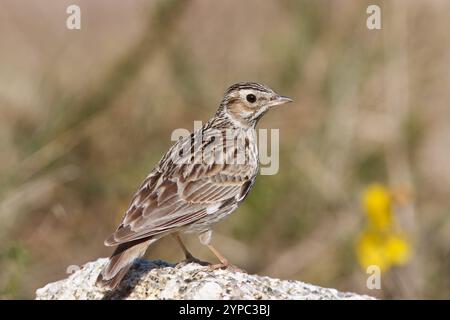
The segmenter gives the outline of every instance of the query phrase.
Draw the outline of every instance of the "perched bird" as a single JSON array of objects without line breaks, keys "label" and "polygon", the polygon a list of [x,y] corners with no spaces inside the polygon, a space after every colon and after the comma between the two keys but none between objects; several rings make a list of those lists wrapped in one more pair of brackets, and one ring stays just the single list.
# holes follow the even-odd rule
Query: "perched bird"
[{"label": "perched bird", "polygon": [[228,261],[210,244],[212,227],[235,210],[246,197],[253,186],[259,167],[258,151],[255,132],[255,127],[259,119],[272,107],[291,102],[290,98],[281,96],[266,86],[251,82],[235,84],[228,88],[215,115],[199,129],[184,138],[179,139],[162,158],[150,174],[145,179],[133,197],[129,207],[116,231],[105,242],[105,246],[117,246],[109,261],[98,276],[97,283],[109,289],[116,288],[136,258],[142,257],[150,244],[167,235],[172,234],[182,249],[188,261],[197,261],[186,248],[181,240],[179,233],[198,233],[201,243],[208,246],[220,261],[219,267],[228,266]]}]

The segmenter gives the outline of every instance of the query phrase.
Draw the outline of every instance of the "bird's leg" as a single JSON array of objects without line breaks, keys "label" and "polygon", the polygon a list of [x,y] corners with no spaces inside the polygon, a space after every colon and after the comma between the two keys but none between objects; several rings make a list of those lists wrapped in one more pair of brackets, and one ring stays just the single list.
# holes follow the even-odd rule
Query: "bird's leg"
[{"label": "bird's leg", "polygon": [[228,260],[214,247],[212,245],[208,244],[207,246],[213,254],[217,257],[221,264],[211,265],[214,269],[225,267],[225,268],[229,266],[230,265]]},{"label": "bird's leg", "polygon": [[209,230],[204,232],[199,235],[199,239],[202,244],[207,246],[214,255],[219,259],[220,263],[221,264],[218,264],[210,265],[210,268],[214,269],[225,268],[229,266],[229,264],[228,260],[221,255],[218,251],[218,250],[213,247],[210,243],[212,239],[212,230]]},{"label": "bird's leg", "polygon": [[217,257],[220,262],[221,263],[209,265],[211,266],[208,267],[212,270],[224,268],[229,268],[239,272],[245,272],[245,270],[239,268],[229,263],[229,262],[215,247],[210,244],[212,237],[212,232],[213,231],[209,230],[199,235],[200,242],[208,247],[211,252]]},{"label": "bird's leg", "polygon": [[220,262],[221,263],[211,265],[208,267],[212,270],[214,270],[224,268],[230,269],[236,272],[248,273],[245,270],[234,265],[229,263],[229,262],[216,248],[209,244],[207,245],[211,252],[217,257]]},{"label": "bird's leg", "polygon": [[190,263],[192,262],[197,263],[202,265],[209,264],[209,263],[201,261],[201,260],[194,257],[188,250],[182,241],[178,233],[174,233],[173,236],[183,251],[183,252],[185,256],[185,262]]},{"label": "bird's leg", "polygon": [[178,244],[181,248],[182,249],[186,259],[187,260],[194,258],[193,256],[188,250],[182,241],[178,233],[174,233],[173,236],[177,242]]}]

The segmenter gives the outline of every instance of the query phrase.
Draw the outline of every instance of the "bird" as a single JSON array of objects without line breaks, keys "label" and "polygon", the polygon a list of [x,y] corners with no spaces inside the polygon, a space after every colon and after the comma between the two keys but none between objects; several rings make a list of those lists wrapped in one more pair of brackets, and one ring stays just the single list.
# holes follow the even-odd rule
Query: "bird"
[{"label": "bird", "polygon": [[294,101],[288,97],[280,95],[266,85],[253,82],[240,82],[229,86],[214,116],[189,135],[176,141],[142,183],[133,197],[118,227],[103,243],[107,246],[117,246],[98,276],[96,283],[109,290],[117,288],[135,260],[143,256],[150,245],[165,236],[172,235],[182,250],[187,262],[201,262],[188,251],[179,234],[190,233],[197,233],[201,243],[207,246],[220,262],[213,267],[230,267],[229,261],[211,244],[213,226],[233,212],[248,195],[253,186],[259,170],[259,161],[255,127],[263,115],[271,108]]}]

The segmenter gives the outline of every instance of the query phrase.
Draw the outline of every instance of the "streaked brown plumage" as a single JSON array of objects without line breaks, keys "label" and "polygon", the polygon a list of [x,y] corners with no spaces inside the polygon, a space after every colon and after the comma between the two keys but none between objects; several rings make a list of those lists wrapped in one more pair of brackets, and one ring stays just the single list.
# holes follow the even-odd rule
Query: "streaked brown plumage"
[{"label": "streaked brown plumage", "polygon": [[108,246],[117,246],[109,261],[97,279],[97,283],[111,289],[118,285],[135,259],[142,256],[150,244],[167,235],[173,234],[185,253],[187,259],[194,259],[184,246],[179,237],[179,233],[198,233],[203,244],[208,245],[224,266],[228,263],[210,244],[211,229],[214,225],[236,209],[245,198],[252,187],[259,168],[258,152],[254,128],[258,121],[271,107],[293,101],[279,95],[269,88],[259,83],[237,83],[228,88],[217,112],[202,128],[175,143],[146,178],[134,196],[118,228],[104,243]]}]

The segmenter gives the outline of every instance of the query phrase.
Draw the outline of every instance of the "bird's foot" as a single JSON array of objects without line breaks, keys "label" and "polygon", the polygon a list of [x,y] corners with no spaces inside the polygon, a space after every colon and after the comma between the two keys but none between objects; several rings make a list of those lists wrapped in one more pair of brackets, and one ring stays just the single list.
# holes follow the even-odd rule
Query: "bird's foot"
[{"label": "bird's foot", "polygon": [[239,267],[229,263],[227,260],[226,260],[216,264],[211,264],[208,266],[206,267],[211,271],[213,271],[219,269],[225,269],[229,270],[233,272],[247,273],[247,271]]},{"label": "bird's foot", "polygon": [[210,266],[211,264],[211,263],[204,261],[201,260],[191,255],[187,256],[186,255],[185,261],[184,259],[181,263],[187,264],[194,263],[204,266]]}]

